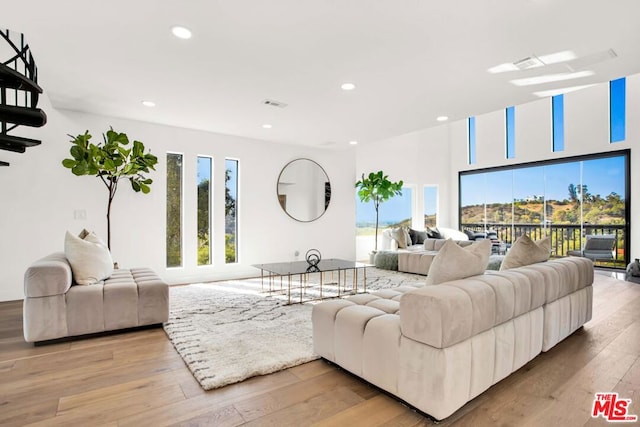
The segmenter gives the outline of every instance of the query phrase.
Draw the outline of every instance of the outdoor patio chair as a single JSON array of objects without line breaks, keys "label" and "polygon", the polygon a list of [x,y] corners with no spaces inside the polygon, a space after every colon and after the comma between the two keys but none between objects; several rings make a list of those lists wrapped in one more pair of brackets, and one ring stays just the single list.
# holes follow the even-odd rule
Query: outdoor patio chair
[{"label": "outdoor patio chair", "polygon": [[574,250],[566,252],[570,256],[576,256],[589,258],[594,261],[603,260],[613,260],[615,257],[614,249],[616,241],[615,235],[607,234],[609,235],[587,235],[586,238],[587,239],[584,247],[582,250]]}]

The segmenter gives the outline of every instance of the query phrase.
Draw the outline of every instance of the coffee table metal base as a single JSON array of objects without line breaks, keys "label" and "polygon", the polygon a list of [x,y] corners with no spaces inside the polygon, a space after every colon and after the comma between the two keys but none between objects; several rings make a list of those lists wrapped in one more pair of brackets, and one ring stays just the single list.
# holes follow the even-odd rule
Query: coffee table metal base
[{"label": "coffee table metal base", "polygon": [[[287,304],[301,303],[355,294],[361,292],[366,292],[366,269],[369,265],[361,263],[336,259],[323,260],[316,266],[311,266],[304,261],[285,263],[258,264],[253,266],[261,270],[261,284],[263,292],[274,293],[280,293],[287,296]],[[362,273],[362,288],[357,284]],[[332,278],[328,282],[325,276],[330,273]],[[265,291],[265,279],[268,287]],[[318,281],[312,280],[317,275]],[[334,279],[337,272],[337,283]],[[297,284],[295,279],[296,275],[298,277]],[[349,280],[349,273],[351,273],[351,280]],[[296,290],[300,295],[295,295]]]}]

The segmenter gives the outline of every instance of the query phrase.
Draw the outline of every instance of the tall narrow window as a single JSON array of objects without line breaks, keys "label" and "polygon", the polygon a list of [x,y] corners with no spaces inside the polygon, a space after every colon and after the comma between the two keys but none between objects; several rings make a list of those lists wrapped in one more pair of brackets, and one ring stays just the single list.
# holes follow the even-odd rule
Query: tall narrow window
[{"label": "tall narrow window", "polygon": [[619,79],[610,81],[609,102],[610,100],[610,142],[613,143],[623,141],[625,140],[625,103],[626,81],[624,77]]},{"label": "tall narrow window", "polygon": [[509,159],[515,158],[515,107],[507,107],[505,115],[506,117],[506,158]]},{"label": "tall narrow window", "polygon": [[182,266],[182,188],[183,158],[182,154],[172,153],[167,153],[166,199],[166,267],[178,267]]},{"label": "tall narrow window", "polygon": [[236,263],[238,256],[238,232],[237,221],[238,199],[238,160],[226,159],[225,164],[225,259],[226,263]]},{"label": "tall narrow window", "polygon": [[552,140],[552,146],[553,152],[559,152],[564,151],[564,108],[563,95],[557,95],[552,97],[552,133],[553,131]]},{"label": "tall narrow window", "polygon": [[208,157],[199,156],[197,166],[197,227],[198,249],[198,265],[211,265],[211,260],[211,193],[212,159]]},{"label": "tall narrow window", "polygon": [[438,186],[424,186],[424,227],[436,227],[437,223],[437,208]]},{"label": "tall narrow window", "polygon": [[467,120],[467,131],[468,153],[468,164],[472,165],[476,163],[476,130],[475,117],[469,117]]}]

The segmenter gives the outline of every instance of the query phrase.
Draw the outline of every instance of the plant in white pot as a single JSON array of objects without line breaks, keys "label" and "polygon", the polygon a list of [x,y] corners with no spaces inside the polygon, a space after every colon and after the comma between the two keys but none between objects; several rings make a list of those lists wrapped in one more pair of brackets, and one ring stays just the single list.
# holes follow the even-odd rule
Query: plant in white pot
[{"label": "plant in white pot", "polygon": [[389,180],[387,176],[381,170],[375,173],[373,171],[366,176],[362,173],[362,179],[356,182],[355,186],[360,201],[366,203],[373,202],[376,215],[375,228],[375,242],[371,257],[375,256],[377,249],[379,222],[379,212],[380,204],[388,200],[397,195],[402,195],[403,181],[393,182]]},{"label": "plant in white pot", "polygon": [[144,175],[154,169],[158,158],[145,150],[144,144],[139,141],[133,141],[132,147],[128,148],[130,138],[124,133],[119,133],[110,128],[103,136],[103,142],[96,144],[90,143],[91,136],[88,131],[75,137],[70,134],[72,146],[70,152],[72,158],[63,160],[62,165],[67,168],[76,176],[89,175],[98,177],[108,190],[107,217],[107,247],[111,248],[111,231],[110,216],[111,208],[121,177],[129,180],[134,191],[146,194],[150,192],[150,186],[153,181]]}]

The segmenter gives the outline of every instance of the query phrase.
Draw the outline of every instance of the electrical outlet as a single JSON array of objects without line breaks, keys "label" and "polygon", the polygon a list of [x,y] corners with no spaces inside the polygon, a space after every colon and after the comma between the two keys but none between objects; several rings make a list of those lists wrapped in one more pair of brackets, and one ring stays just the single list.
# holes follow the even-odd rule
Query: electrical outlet
[{"label": "electrical outlet", "polygon": [[77,220],[85,220],[87,219],[86,210],[80,209],[82,210],[74,210],[74,219]]}]

